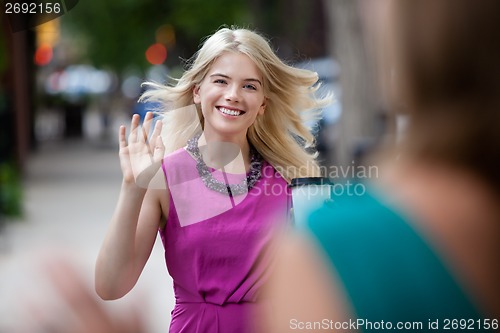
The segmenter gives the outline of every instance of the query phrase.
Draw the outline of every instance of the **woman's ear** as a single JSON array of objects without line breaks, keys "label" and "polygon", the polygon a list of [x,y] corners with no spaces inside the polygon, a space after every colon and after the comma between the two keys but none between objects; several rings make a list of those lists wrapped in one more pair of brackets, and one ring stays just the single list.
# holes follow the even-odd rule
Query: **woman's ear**
[{"label": "woman's ear", "polygon": [[259,109],[258,114],[259,115],[263,115],[265,111],[267,103],[267,97],[264,97],[264,100],[262,104]]},{"label": "woman's ear", "polygon": [[200,85],[196,84],[193,89],[193,100],[195,104],[200,104],[201,102],[201,98],[199,93],[200,87]]}]

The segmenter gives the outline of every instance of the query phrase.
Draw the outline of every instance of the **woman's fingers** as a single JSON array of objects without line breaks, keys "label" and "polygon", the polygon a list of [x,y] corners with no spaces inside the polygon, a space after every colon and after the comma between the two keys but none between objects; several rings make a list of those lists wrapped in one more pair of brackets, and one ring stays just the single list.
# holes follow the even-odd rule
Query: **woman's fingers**
[{"label": "woman's fingers", "polygon": [[146,142],[147,140],[147,136],[149,135],[153,121],[153,113],[151,112],[147,112],[143,123],[143,133],[147,134],[146,135]]},{"label": "woman's fingers", "polygon": [[130,131],[127,139],[126,134],[126,126],[121,126],[119,132],[120,156],[124,158],[122,161],[122,168],[125,174],[130,175],[134,178],[135,182],[141,186],[147,186],[151,179],[150,175],[153,171],[158,170],[159,162],[164,158],[165,148],[161,139],[162,121],[156,121],[153,129],[153,113],[148,112],[141,127],[140,122],[140,118],[137,114],[132,117]]},{"label": "woman's fingers", "polygon": [[161,138],[161,136],[157,136],[155,140],[155,146],[153,152],[153,160],[156,162],[160,161],[164,158],[165,148],[165,147]]},{"label": "woman's fingers", "polygon": [[157,120],[154,126],[153,132],[151,135],[150,142],[149,140],[151,152],[152,151],[153,153],[156,146],[156,142],[157,138],[161,135],[162,126],[162,122],[161,120]]},{"label": "woman's fingers", "polygon": [[156,139],[156,137],[160,135],[162,127],[162,123],[161,119],[160,119],[156,121],[154,129],[152,136],[152,138]]},{"label": "woman's fingers", "polygon": [[126,135],[126,130],[125,126],[121,125],[119,129],[119,145],[120,149],[124,148],[127,146]]},{"label": "woman's fingers", "polygon": [[129,143],[132,142],[137,142],[138,137],[140,116],[138,114],[134,114],[131,121],[131,125],[129,139]]}]

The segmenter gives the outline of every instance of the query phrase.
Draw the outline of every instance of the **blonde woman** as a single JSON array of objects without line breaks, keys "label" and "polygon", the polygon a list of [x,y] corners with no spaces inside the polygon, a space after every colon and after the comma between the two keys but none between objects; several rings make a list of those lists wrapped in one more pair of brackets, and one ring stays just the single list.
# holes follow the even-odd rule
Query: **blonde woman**
[{"label": "blonde woman", "polygon": [[[162,103],[166,120],[157,122],[149,138],[144,134],[149,132],[152,114],[148,114],[143,129],[139,129],[139,119],[135,115],[131,123],[131,132],[127,140],[124,126],[120,130],[120,157],[123,181],[118,204],[96,263],[96,291],[104,299],[115,299],[123,296],[133,288],[151,252],[157,233],[162,237],[167,267],[173,279],[176,304],[172,314],[170,332],[240,332],[255,331],[251,314],[267,304],[260,298],[260,288],[265,280],[270,253],[269,245],[275,228],[286,224],[289,205],[288,183],[291,178],[320,175],[314,155],[305,149],[313,144],[313,138],[303,123],[303,111],[313,112],[328,101],[315,99],[313,95],[318,78],[316,73],[291,67],[283,63],[273,52],[267,41],[257,33],[244,29],[223,28],[207,39],[189,64],[189,68],[174,86],[151,84],[143,99]],[[162,190],[153,176],[158,168],[166,186]]]}]

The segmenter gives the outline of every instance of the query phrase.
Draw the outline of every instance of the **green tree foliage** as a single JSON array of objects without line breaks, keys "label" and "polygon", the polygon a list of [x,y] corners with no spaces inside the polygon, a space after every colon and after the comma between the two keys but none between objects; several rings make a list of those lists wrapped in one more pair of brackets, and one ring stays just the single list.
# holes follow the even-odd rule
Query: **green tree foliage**
[{"label": "green tree foliage", "polygon": [[174,28],[176,44],[169,48],[169,63],[179,63],[178,57],[187,58],[197,49],[201,39],[223,25],[232,25],[247,26],[251,24],[245,0],[214,0],[210,1],[192,0],[107,0],[105,1],[80,1],[77,6],[63,17],[63,29],[67,29],[68,33],[82,36],[88,41],[85,52],[89,60],[98,67],[108,67],[119,72],[131,65],[144,69],[148,64],[144,55],[147,48],[156,41],[155,37],[157,29],[162,25],[167,24]]},{"label": "green tree foliage", "polygon": [[14,163],[1,162],[0,165],[0,219],[4,216],[19,217],[22,213],[22,189],[21,178]]}]

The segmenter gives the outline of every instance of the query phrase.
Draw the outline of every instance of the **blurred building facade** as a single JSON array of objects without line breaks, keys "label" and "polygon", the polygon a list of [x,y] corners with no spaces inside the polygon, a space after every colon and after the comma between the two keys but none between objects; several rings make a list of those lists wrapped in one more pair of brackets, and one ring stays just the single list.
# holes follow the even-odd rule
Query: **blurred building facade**
[{"label": "blurred building facade", "polygon": [[5,14],[1,13],[0,37],[3,48],[2,63],[0,67],[0,122],[1,130],[0,157],[2,162],[13,160],[22,169],[30,149],[34,146],[33,123],[34,105],[33,101],[35,73],[32,57],[35,43],[35,33],[30,30],[21,31],[13,33]]}]

